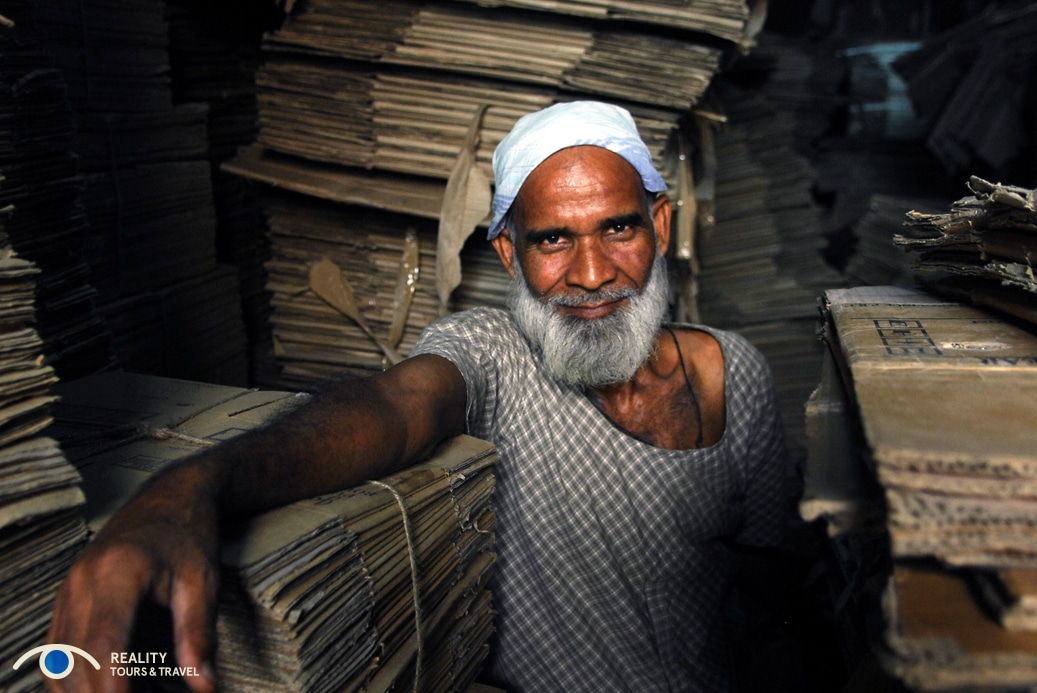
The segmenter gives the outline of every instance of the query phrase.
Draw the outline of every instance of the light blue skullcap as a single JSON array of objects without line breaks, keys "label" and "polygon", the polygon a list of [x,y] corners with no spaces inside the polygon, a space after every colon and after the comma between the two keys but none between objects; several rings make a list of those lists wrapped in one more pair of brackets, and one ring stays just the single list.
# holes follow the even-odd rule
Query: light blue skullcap
[{"label": "light blue skullcap", "polygon": [[657,193],[667,190],[667,185],[654,166],[651,154],[641,138],[631,114],[621,107],[594,101],[579,101],[557,104],[524,116],[518,120],[512,130],[497,146],[492,159],[495,177],[495,189],[492,205],[493,216],[488,235],[490,241],[501,233],[504,223],[504,219],[525,180],[536,167],[553,154],[568,147],[590,145],[602,147],[623,157],[639,172],[646,190]]}]

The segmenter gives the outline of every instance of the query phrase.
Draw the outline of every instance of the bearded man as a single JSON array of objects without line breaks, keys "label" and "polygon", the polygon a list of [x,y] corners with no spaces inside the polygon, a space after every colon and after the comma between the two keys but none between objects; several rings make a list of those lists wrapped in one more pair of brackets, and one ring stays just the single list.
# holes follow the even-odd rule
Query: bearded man
[{"label": "bearded man", "polygon": [[[708,327],[666,324],[668,288],[664,257],[670,237],[671,206],[665,187],[628,111],[594,101],[556,105],[522,118],[494,154],[495,192],[489,237],[513,280],[510,311],[483,308],[450,315],[427,329],[407,360],[378,376],[339,384],[265,429],[230,441],[159,476],[106,525],[62,586],[49,641],[79,645],[91,653],[124,650],[138,601],[147,595],[172,607],[178,665],[204,670],[212,649],[219,522],[361,482],[420,461],[443,439],[465,432],[495,442],[500,454],[496,497],[498,561],[493,584],[497,630],[486,674],[509,692],[728,691],[725,608],[736,567],[735,545],[774,545],[791,515],[782,434],[770,373],[760,353],[741,337]],[[212,690],[211,672],[187,681],[196,691]],[[93,671],[80,666],[76,689],[86,689]]]}]

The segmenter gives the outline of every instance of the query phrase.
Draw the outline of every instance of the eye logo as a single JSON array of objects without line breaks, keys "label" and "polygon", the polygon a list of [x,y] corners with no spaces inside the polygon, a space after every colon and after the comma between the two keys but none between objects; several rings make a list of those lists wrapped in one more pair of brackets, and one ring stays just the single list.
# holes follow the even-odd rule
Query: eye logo
[{"label": "eye logo", "polygon": [[52,679],[62,679],[70,674],[74,666],[73,653],[78,654],[85,658],[96,670],[100,669],[99,663],[87,652],[75,646],[60,644],[38,646],[27,652],[18,659],[13,667],[16,671],[28,658],[37,653],[41,653],[39,659],[39,666],[44,675]]}]

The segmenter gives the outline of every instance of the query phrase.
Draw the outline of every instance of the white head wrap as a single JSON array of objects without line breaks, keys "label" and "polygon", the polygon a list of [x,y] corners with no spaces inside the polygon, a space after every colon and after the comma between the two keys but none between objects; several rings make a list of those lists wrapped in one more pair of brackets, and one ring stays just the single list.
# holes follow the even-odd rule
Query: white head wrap
[{"label": "white head wrap", "polygon": [[493,218],[489,228],[488,239],[494,239],[503,229],[505,215],[513,203],[522,185],[535,168],[554,153],[569,147],[585,145],[599,146],[620,155],[638,171],[646,191],[657,193],[668,189],[665,182],[654,166],[651,154],[638,133],[635,122],[628,111],[616,106],[591,100],[557,104],[524,116],[518,120],[509,134],[500,143],[493,154],[493,165],[495,177],[495,191],[492,203]]}]

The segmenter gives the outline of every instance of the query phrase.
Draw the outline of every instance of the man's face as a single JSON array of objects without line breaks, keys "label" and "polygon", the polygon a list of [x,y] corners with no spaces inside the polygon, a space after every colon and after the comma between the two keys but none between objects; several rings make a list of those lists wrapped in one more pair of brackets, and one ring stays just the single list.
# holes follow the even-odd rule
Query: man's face
[{"label": "man's face", "polygon": [[603,301],[594,297],[595,292],[611,292],[632,289],[639,294],[647,282],[655,257],[664,253],[669,239],[670,205],[665,195],[650,204],[636,170],[620,156],[597,146],[579,146],[560,150],[538,166],[523,183],[511,211],[512,227],[493,242],[507,269],[515,276],[514,262],[518,262],[531,290],[544,301],[562,298],[567,305],[557,305],[562,313],[585,319],[606,316],[625,304],[624,300]]},{"label": "man's face", "polygon": [[532,173],[520,191],[506,233],[493,242],[515,280],[511,296],[512,309],[523,332],[542,351],[549,370],[559,379],[584,388],[627,381],[652,353],[658,328],[667,308],[668,290],[663,253],[669,232],[669,205],[665,197],[651,204],[642,189],[640,175],[619,156],[598,147],[576,147],[554,154]]}]

